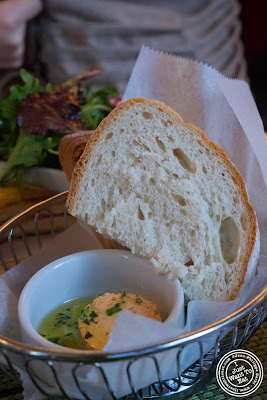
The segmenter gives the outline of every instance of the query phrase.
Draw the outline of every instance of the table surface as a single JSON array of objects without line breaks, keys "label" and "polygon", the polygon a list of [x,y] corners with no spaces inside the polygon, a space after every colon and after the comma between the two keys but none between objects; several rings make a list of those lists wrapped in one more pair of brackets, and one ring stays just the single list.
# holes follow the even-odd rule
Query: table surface
[{"label": "table surface", "polygon": [[[263,365],[264,371],[264,379],[260,388],[252,395],[245,399],[262,400],[267,400],[267,320],[265,320],[254,334],[242,348],[243,348],[252,352],[259,357]],[[0,371],[0,400],[25,400],[22,393],[23,388],[11,380]],[[206,389],[193,396],[189,400],[212,400],[237,399],[226,394],[218,385],[215,376],[207,386]],[[176,396],[168,397],[168,399],[175,400]]]}]

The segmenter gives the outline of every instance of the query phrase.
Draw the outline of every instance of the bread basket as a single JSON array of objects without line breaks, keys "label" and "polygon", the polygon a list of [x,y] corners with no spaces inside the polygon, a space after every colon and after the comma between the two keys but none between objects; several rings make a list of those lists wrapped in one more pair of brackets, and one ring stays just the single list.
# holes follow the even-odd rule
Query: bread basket
[{"label": "bread basket", "polygon": [[[16,357],[22,363],[32,382],[44,396],[51,398],[52,394],[42,387],[35,377],[34,371],[30,364],[37,359],[51,369],[58,387],[58,392],[62,395],[56,399],[73,399],[65,390],[54,366],[57,361],[77,365],[72,370],[74,380],[78,390],[85,399],[90,399],[90,391],[85,392],[76,376],[76,369],[83,365],[95,366],[102,376],[107,389],[112,399],[117,399],[102,366],[109,362],[126,361],[127,376],[132,393],[123,399],[153,399],[165,397],[179,399],[184,399],[203,389],[214,374],[215,368],[218,361],[224,354],[243,345],[265,318],[267,313],[267,287],[243,307],[226,318],[197,331],[192,332],[169,342],[163,342],[151,347],[136,350],[129,353],[115,353],[92,354],[81,357],[75,354],[69,354],[48,349],[37,349],[0,334],[0,354],[5,361],[0,366],[4,371],[15,379],[20,380],[12,360]],[[65,203],[68,192],[64,192],[32,207],[13,218],[0,228],[0,237],[9,249],[14,261],[13,265],[18,263],[23,259],[20,253],[21,245],[29,258],[32,254],[31,245],[34,239],[40,249],[45,247],[42,242],[42,236],[38,229],[38,219],[43,214],[49,215],[51,234],[48,240],[52,240],[56,234],[53,222],[54,218],[53,207],[61,207],[62,229],[67,229],[71,217],[67,214]],[[154,364],[159,381],[141,390],[137,390],[134,380],[131,374],[131,367],[136,360],[149,358]],[[177,375],[170,380],[163,382],[161,367],[154,355],[168,349],[176,349]],[[193,343],[197,343],[199,347],[199,360],[184,371],[181,370],[179,362],[181,353],[183,349]],[[217,338],[215,346],[207,354],[203,354],[202,342],[209,333],[215,333]],[[26,221],[31,221],[35,229],[35,236],[30,238],[25,233],[23,227]],[[4,254],[0,252],[0,266],[7,272],[9,265]],[[19,232],[20,250],[14,244],[14,231]],[[228,334],[224,336],[227,329]]]}]

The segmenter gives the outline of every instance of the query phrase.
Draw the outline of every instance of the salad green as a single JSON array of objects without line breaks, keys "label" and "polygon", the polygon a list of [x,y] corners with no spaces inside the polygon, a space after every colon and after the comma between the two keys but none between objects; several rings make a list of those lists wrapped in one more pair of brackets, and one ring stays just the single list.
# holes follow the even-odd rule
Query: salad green
[{"label": "salad green", "polygon": [[[30,168],[34,166],[42,166],[56,168],[60,168],[58,157],[58,147],[63,136],[52,132],[46,137],[27,133],[23,128],[18,125],[18,115],[20,102],[30,94],[34,92],[41,93],[50,93],[53,91],[57,92],[60,87],[56,87],[50,83],[42,85],[38,79],[24,69],[21,69],[20,76],[23,83],[14,85],[10,87],[10,96],[6,99],[0,100],[0,160],[7,161],[0,177],[0,187],[5,186],[15,179],[17,187],[22,191],[23,189],[25,172]],[[85,128],[93,131],[114,107],[110,101],[111,97],[118,96],[117,88],[108,87],[94,93],[89,86],[79,87],[75,82],[76,86],[69,89],[76,94],[80,105],[79,117],[84,123]]]}]

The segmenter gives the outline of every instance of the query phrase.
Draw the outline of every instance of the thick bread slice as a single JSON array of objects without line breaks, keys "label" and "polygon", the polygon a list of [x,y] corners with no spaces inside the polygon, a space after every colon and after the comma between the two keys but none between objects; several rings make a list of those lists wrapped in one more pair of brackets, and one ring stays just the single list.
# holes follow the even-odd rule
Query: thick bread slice
[{"label": "thick bread slice", "polygon": [[[75,166],[80,157],[84,150],[87,143],[90,139],[94,131],[80,131],[75,133],[64,136],[60,143],[59,148],[59,160],[62,167],[66,175],[69,182],[71,181],[72,174]],[[100,234],[93,228],[91,229],[101,244],[105,249],[112,249],[123,248],[119,244],[112,240],[107,238]]]},{"label": "thick bread slice", "polygon": [[71,177],[75,166],[85,148],[87,142],[92,135],[94,131],[80,131],[75,133],[64,136],[61,141],[59,147],[59,160],[62,167],[66,175],[68,180],[71,181]]},{"label": "thick bread slice", "polygon": [[186,294],[189,299],[209,299],[221,301],[234,299],[245,279],[250,279],[255,275],[259,254],[259,237],[255,212],[252,206],[249,202],[243,178],[221,148],[209,140],[203,132],[192,124],[183,123],[181,117],[169,107],[160,102],[146,99],[132,99],[116,107],[100,125],[88,143],[74,170],[68,200],[68,209],[71,214],[85,221],[102,234],[137,253],[149,258],[158,271],[179,278]]}]

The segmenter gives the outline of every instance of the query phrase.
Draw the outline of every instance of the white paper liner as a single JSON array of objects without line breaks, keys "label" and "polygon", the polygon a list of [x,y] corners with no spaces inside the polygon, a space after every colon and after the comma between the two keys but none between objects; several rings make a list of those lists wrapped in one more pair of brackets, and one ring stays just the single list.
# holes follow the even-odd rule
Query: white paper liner
[{"label": "white paper liner", "polygon": [[[188,304],[187,322],[185,328],[179,331],[158,322],[126,312],[121,312],[104,350],[112,352],[119,352],[132,350],[174,338],[184,333],[199,329],[228,315],[250,300],[265,287],[267,280],[267,219],[266,210],[267,191],[266,187],[267,171],[266,147],[263,126],[248,85],[244,82],[225,78],[217,71],[206,65],[159,52],[143,47],[138,58],[124,96],[124,100],[136,97],[143,97],[163,101],[179,113],[185,122],[190,122],[200,127],[209,138],[221,146],[243,175],[245,179],[250,199],[257,213],[261,236],[261,258],[257,276],[246,287],[241,289],[236,300],[229,302],[193,301]],[[20,339],[17,315],[17,301],[22,288],[34,271],[55,259],[74,252],[88,249],[99,248],[99,244],[89,231],[85,231],[77,224],[64,233],[58,236],[48,248],[25,261],[0,277],[0,299],[2,311],[0,315],[0,333],[16,339]],[[127,378],[125,361],[103,365],[104,370],[117,397],[125,395],[132,391]],[[101,374],[93,367],[87,366],[80,371],[81,381],[92,399],[109,399]],[[131,368],[135,389],[141,388],[159,379],[152,358],[135,362]],[[169,350],[156,355],[163,380],[177,376],[176,361],[177,350]],[[55,363],[61,381],[69,396],[83,398],[78,392],[70,372],[73,365],[66,365]],[[182,371],[199,358],[199,344],[193,344],[182,352],[180,367]],[[25,373],[21,371],[24,383],[24,395],[27,400],[43,398],[35,389]],[[205,353],[213,347],[217,334],[211,334],[201,342]],[[44,375],[44,368],[36,367],[36,371],[40,371]],[[49,388],[48,393],[54,392]]]}]

